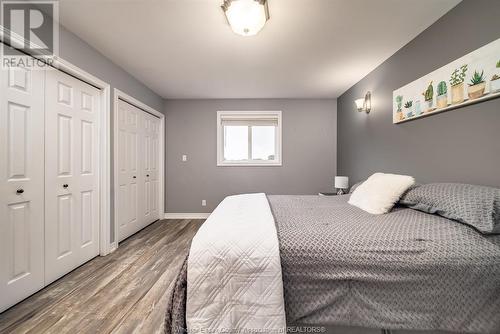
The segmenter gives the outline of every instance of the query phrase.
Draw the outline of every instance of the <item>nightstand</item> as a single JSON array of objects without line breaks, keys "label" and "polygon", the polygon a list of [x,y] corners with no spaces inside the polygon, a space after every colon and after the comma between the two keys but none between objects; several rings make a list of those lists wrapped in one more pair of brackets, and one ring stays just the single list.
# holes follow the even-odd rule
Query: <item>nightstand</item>
[{"label": "nightstand", "polygon": [[317,196],[336,196],[337,194],[338,193],[328,192],[321,192],[317,194],[319,195]]}]

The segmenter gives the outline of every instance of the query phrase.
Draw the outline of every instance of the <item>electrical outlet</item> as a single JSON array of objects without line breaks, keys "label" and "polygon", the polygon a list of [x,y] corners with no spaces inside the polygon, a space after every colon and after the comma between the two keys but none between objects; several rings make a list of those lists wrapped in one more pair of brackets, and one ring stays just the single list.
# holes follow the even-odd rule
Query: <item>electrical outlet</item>
[{"label": "electrical outlet", "polygon": [[187,155],[182,155],[182,161],[185,162],[187,161]]},{"label": "electrical outlet", "polygon": [[202,206],[206,206],[207,205],[206,200],[202,200]]}]

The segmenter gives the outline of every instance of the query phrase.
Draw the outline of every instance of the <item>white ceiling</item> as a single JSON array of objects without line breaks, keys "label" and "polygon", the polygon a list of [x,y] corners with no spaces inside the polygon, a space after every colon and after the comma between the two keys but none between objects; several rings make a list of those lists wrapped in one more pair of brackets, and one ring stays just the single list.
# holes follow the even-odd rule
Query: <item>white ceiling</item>
[{"label": "white ceiling", "polygon": [[253,37],[238,36],[231,31],[220,8],[221,0],[60,0],[61,23],[164,98],[336,98],[461,1],[459,0],[269,0],[270,19],[260,33]]}]

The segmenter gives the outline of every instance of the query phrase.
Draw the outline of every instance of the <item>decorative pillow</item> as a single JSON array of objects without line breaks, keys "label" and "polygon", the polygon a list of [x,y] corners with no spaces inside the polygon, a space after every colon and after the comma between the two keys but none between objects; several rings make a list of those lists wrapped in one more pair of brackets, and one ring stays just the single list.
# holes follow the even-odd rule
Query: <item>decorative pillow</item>
[{"label": "decorative pillow", "polygon": [[375,173],[364,182],[357,187],[351,195],[348,203],[364,210],[372,214],[383,214],[389,212],[405,191],[415,183],[414,177],[408,176],[393,174]]},{"label": "decorative pillow", "polygon": [[425,212],[439,215],[449,219],[455,220],[473,227],[484,234],[496,234],[500,233],[500,189],[490,187],[464,184],[448,183],[435,183],[431,184],[427,184],[411,189],[401,198],[400,203],[411,208]]}]

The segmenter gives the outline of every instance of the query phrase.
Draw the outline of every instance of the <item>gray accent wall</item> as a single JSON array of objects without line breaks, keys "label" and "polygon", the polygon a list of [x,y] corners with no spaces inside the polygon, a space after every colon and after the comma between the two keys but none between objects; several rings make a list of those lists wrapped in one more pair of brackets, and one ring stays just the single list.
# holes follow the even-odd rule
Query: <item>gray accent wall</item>
[{"label": "gray accent wall", "polygon": [[[166,132],[166,211],[170,213],[195,213],[210,212],[228,195],[257,192],[264,192],[268,194],[316,194],[320,191],[332,191],[334,177],[336,173],[337,121],[336,100],[261,99],[249,100],[232,99],[227,100],[165,100]],[[283,138],[283,165],[279,167],[216,167],[216,114],[218,110],[282,110]],[[201,203],[203,199],[207,200],[207,206],[202,208]],[[182,162],[182,154],[187,155],[187,162]]]},{"label": "gray accent wall", "polygon": [[[350,175],[352,182],[363,179],[375,172],[391,172],[412,175],[420,182],[460,182],[500,187],[500,98],[397,125],[392,124],[392,91],[500,37],[500,0],[465,0],[341,96],[338,100],[338,174]],[[363,96],[369,89],[372,93],[373,110],[369,115],[356,112],[354,100]]]}]

